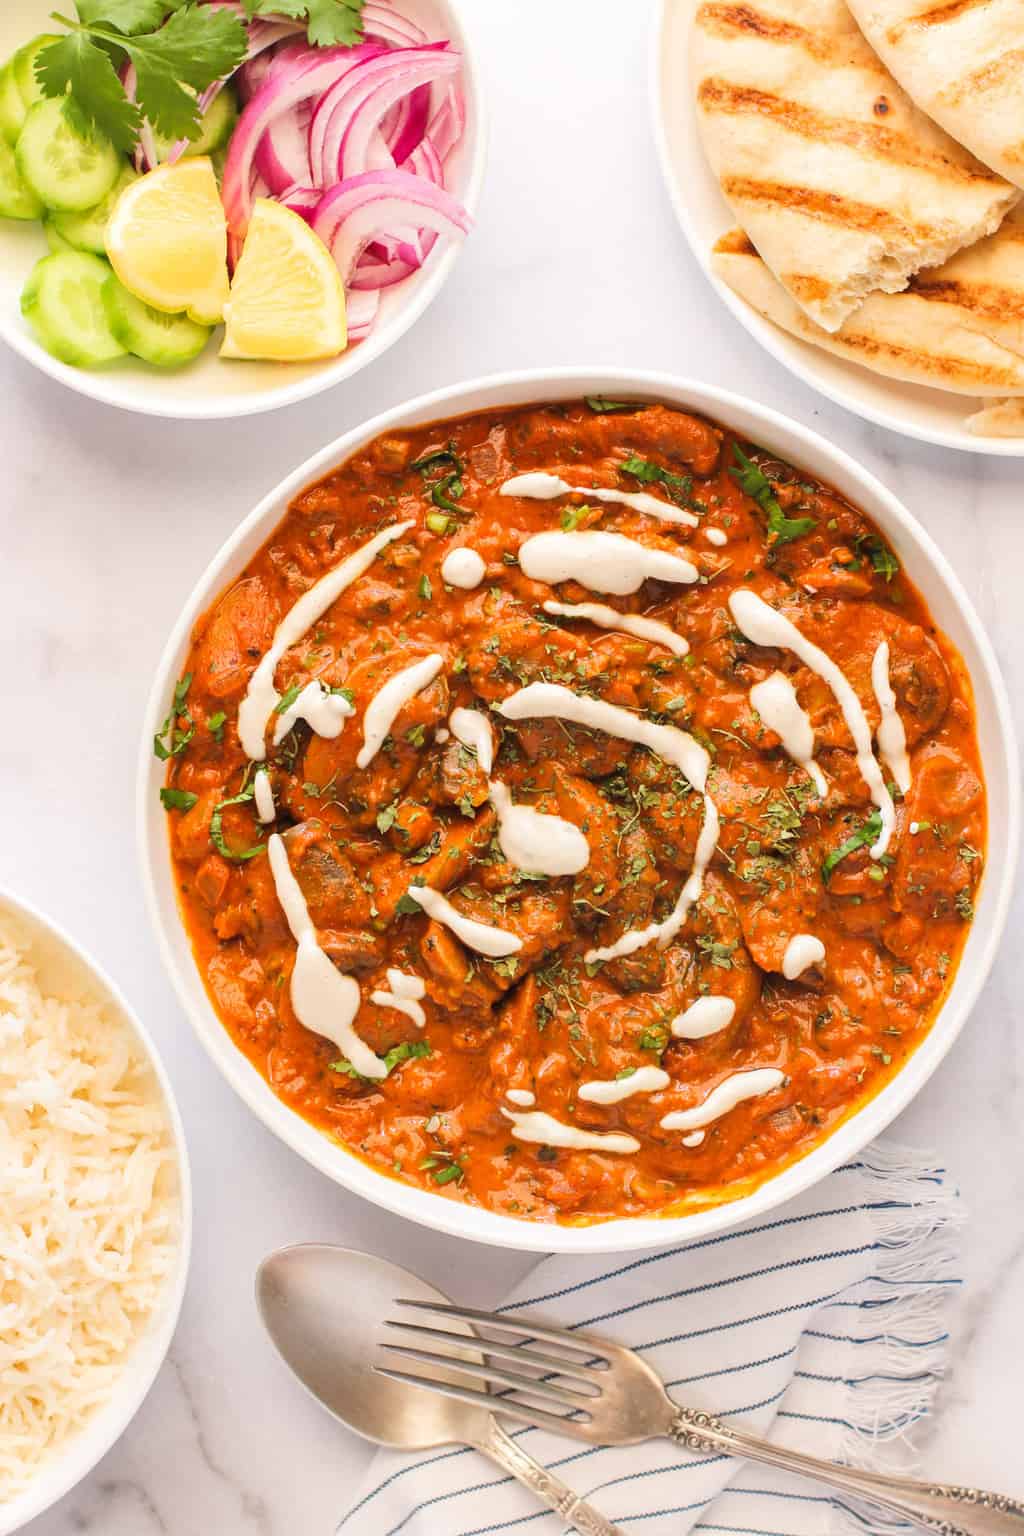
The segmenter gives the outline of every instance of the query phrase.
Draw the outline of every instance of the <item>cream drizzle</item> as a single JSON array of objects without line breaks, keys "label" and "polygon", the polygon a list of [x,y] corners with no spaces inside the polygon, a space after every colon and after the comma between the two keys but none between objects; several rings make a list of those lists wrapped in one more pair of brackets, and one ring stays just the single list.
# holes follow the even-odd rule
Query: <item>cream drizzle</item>
[{"label": "cream drizzle", "polygon": [[497,815],[499,824],[498,839],[503,853],[510,864],[523,871],[555,878],[579,873],[590,861],[590,848],[587,839],[575,824],[556,815],[541,812],[528,805],[515,805],[507,785],[491,780],[488,786],[491,803]]},{"label": "cream drizzle", "polygon": [[881,713],[881,719],[876,732],[876,738],[880,754],[901,792],[906,795],[911,787],[912,777],[905,730],[897,705],[897,700],[891,685],[889,668],[890,660],[890,649],[887,641],[882,641],[876,649],[872,664],[872,685]]},{"label": "cream drizzle", "polygon": [[782,973],[785,979],[792,981],[797,979],[808,969],[823,962],[826,954],[825,946],[820,939],[812,935],[801,933],[791,938],[786,947],[782,962]]},{"label": "cream drizzle", "polygon": [[776,670],[768,679],[754,685],[749,692],[750,703],[766,726],[778,735],[786,754],[809,774],[819,795],[823,798],[827,795],[827,783],[821,770],[814,761],[814,732],[808,715],[799,703],[791,679]]},{"label": "cream drizzle", "polygon": [[254,761],[263,761],[266,755],[264,735],[267,723],[281,699],[273,682],[276,668],[284,653],[299,641],[346,589],[368,569],[379,552],[414,525],[410,519],[382,530],[314,584],[293,606],[278,625],[270,647],[252,674],[238,712],[238,731],[240,743],[247,756]]},{"label": "cream drizzle", "polygon": [[682,1145],[687,1148],[693,1148],[699,1146],[704,1142],[706,1133],[702,1130],[698,1130],[686,1135],[682,1139]]},{"label": "cream drizzle", "polygon": [[728,543],[728,535],[723,531],[714,527],[707,527],[704,531],[704,536],[708,542],[717,547],[725,547]]},{"label": "cream drizzle", "polygon": [[613,1105],[637,1093],[653,1093],[668,1086],[671,1081],[669,1074],[661,1069],[651,1066],[644,1066],[625,1077],[608,1080],[594,1080],[583,1083],[578,1089],[578,1098],[602,1105]]},{"label": "cream drizzle", "polygon": [[289,706],[277,719],[272,743],[278,747],[299,719],[305,721],[317,736],[330,740],[336,739],[341,733],[346,720],[355,713],[354,707],[343,695],[331,693],[320,680],[313,680],[304,687]]},{"label": "cream drizzle", "polygon": [[669,1113],[660,1120],[661,1129],[694,1131],[704,1128],[733,1109],[741,1102],[773,1091],[785,1082],[785,1074],[776,1069],[756,1069],[734,1074],[716,1087],[706,1098],[702,1104],[690,1110]]},{"label": "cream drizzle", "polygon": [[494,754],[494,736],[490,722],[482,712],[458,706],[451,714],[449,721],[450,728],[457,741],[468,750],[475,752],[481,771],[489,778],[493,770]]},{"label": "cream drizzle", "polygon": [[406,893],[420,905],[429,916],[446,926],[469,948],[490,958],[502,958],[517,953],[522,947],[522,940],[508,931],[470,919],[460,912],[439,892],[429,887],[412,885]]},{"label": "cream drizzle", "polygon": [[290,984],[291,1003],[297,1018],[305,1028],[332,1041],[361,1076],[379,1081],[387,1075],[386,1066],[358,1036],[352,1027],[361,1002],[360,988],[353,978],[338,971],[319,943],[302,891],[290,867],[286,846],[279,834],[273,833],[268,840],[268,856],[277,896],[297,946],[296,957]]},{"label": "cream drizzle", "polygon": [[689,652],[689,642],[665,624],[640,615],[625,614],[605,605],[593,603],[568,604],[550,600],[544,602],[543,608],[546,613],[561,617],[581,619],[603,629],[625,633],[665,647],[678,656],[686,656]]},{"label": "cream drizzle", "polygon": [[700,997],[671,1021],[671,1033],[677,1038],[693,1040],[702,1039],[719,1032],[731,1023],[735,1013],[735,1002],[728,997],[708,995]]},{"label": "cream drizzle", "polygon": [[467,547],[460,547],[450,551],[445,557],[441,567],[442,580],[450,586],[465,590],[471,590],[477,587],[484,578],[486,566],[482,556],[474,549]]},{"label": "cream drizzle", "polygon": [[576,1150],[590,1150],[626,1154],[640,1150],[640,1144],[634,1137],[617,1132],[603,1133],[585,1131],[558,1121],[549,1115],[540,1111],[516,1112],[502,1108],[502,1113],[512,1124],[512,1135],[520,1140]]},{"label": "cream drizzle", "polygon": [[620,596],[635,593],[648,578],[679,584],[693,584],[700,574],[692,563],[670,552],[645,545],[617,533],[598,531],[548,532],[531,536],[520,546],[518,558],[523,573],[531,579],[553,586],[573,579],[593,591]]},{"label": "cream drizzle", "polygon": [[529,1108],[535,1105],[536,1100],[534,1094],[528,1090],[511,1088],[507,1090],[505,1096],[509,1101],[519,1107]]},{"label": "cream drizzle", "polygon": [[363,723],[364,744],[356,756],[356,767],[365,769],[376,755],[399,713],[407,702],[431,683],[443,667],[443,656],[434,653],[403,669],[390,678],[372,698],[365,711]]},{"label": "cream drizzle", "polygon": [[704,818],[695,853],[694,866],[668,918],[641,929],[628,930],[612,945],[587,951],[584,958],[588,965],[627,956],[655,941],[663,948],[673,940],[685,923],[690,907],[699,899],[703,886],[703,877],[717,846],[720,825],[717,810],[705,787],[710,761],[708,753],[692,737],[677,728],[653,723],[623,708],[577,694],[560,684],[532,683],[494,707],[506,719],[559,718],[642,745],[678,768],[695,788],[703,794]]},{"label": "cream drizzle", "polygon": [[391,1009],[406,1014],[420,1029],[426,1024],[426,1014],[420,1003],[426,992],[425,982],[420,977],[402,972],[395,968],[389,968],[386,973],[389,990],[376,990],[371,995],[371,1001],[378,1006]]},{"label": "cream drizzle", "polygon": [[648,493],[632,493],[597,487],[573,486],[559,477],[543,472],[528,472],[512,478],[502,485],[500,494],[531,499],[549,500],[568,494],[578,494],[595,501],[620,504],[667,522],[697,527],[700,521],[693,513],[665,502]]},{"label": "cream drizzle", "polygon": [[267,824],[276,820],[276,810],[270,778],[267,770],[261,768],[256,773],[253,780],[254,801],[259,821],[263,824]]},{"label": "cream drizzle", "polygon": [[729,605],[735,622],[745,636],[755,644],[790,650],[828,684],[840,708],[855,745],[858,768],[880,813],[882,826],[879,837],[869,850],[872,858],[879,859],[887,850],[895,825],[895,807],[872,748],[872,733],[858,696],[839,666],[822,650],[812,642],[785,616],[772,608],[750,589],[737,589],[730,594]]}]

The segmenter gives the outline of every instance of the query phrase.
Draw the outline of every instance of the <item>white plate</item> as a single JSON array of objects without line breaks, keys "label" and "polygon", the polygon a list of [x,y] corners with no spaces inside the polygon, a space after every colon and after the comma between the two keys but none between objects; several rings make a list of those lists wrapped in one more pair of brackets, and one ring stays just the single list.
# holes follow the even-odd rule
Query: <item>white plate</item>
[{"label": "white plate", "polygon": [[[896,498],[845,453],[786,417],[734,394],[672,376],[625,370],[576,368],[501,375],[441,390],[400,406],[352,431],[306,462],[265,498],[224,545],[188,599],[159,665],[142,732],[137,809],[144,888],[165,963],[198,1036],[221,1072],[259,1118],[296,1152],[339,1184],[400,1215],[460,1237],[523,1250],[589,1252],[636,1250],[704,1237],[764,1212],[810,1186],[877,1136],[927,1081],[957,1036],[991,966],[1005,922],[1017,855],[1020,775],[1008,702],[993,651],[957,577],[936,545]],[[194,624],[224,588],[236,578],[283,517],[292,498],[383,431],[491,408],[592,395],[657,399],[716,418],[825,481],[874,519],[922,593],[937,623],[960,651],[973,681],[981,750],[987,773],[990,827],[987,866],[965,952],[948,998],[927,1037],[894,1080],[819,1147],[742,1199],[679,1218],[622,1219],[584,1227],[530,1224],[399,1183],[351,1155],[282,1102],[234,1043],[206,995],[179,912],[165,820],[158,793],[163,771],[151,747],[185,660]]]},{"label": "white plate", "polygon": [[192,1220],[190,1172],[184,1132],[167,1073],[150,1036],[114,983],[62,928],[5,889],[0,889],[0,918],[13,920],[29,935],[30,961],[38,971],[42,990],[98,1004],[135,1035],[160,1084],[177,1160],[180,1210],[180,1237],[177,1261],[166,1280],[163,1301],[127,1359],[111,1397],[52,1462],[46,1465],[22,1494],[0,1506],[0,1536],[11,1536],[73,1489],[118,1440],[142,1404],[169,1349],[184,1297],[190,1255]]},{"label": "white plate", "polygon": [[[20,312],[20,294],[35,261],[50,252],[40,224],[0,219],[0,337],[29,362],[81,394],[130,411],[178,419],[220,419],[264,412],[298,402],[353,376],[387,351],[415,322],[445,284],[462,246],[441,241],[418,273],[383,294],[378,318],[369,336],[336,359],[310,364],[284,364],[222,361],[217,355],[218,335],[213,338],[200,359],[181,370],[160,370],[128,357],[98,370],[75,369],[57,360],[39,345]],[[473,47],[460,19],[458,0],[397,0],[394,9],[439,35],[451,37],[462,52],[467,117],[464,137],[448,164],[449,188],[475,217],[486,165],[486,119]],[[4,0],[0,8],[0,61],[37,33],[53,30],[51,0]]]},{"label": "white plate", "polygon": [[963,422],[982,405],[976,397],[958,395],[889,379],[834,356],[788,334],[754,311],[710,269],[711,250],[720,236],[736,226],[736,220],[723,197],[703,151],[698,129],[690,71],[689,32],[700,0],[659,0],[654,24],[651,86],[655,134],[662,169],[674,208],[688,242],[708,280],[736,319],[767,351],[808,385],[847,409],[885,428],[924,441],[973,453],[1024,457],[1024,439],[981,437],[969,432]]}]

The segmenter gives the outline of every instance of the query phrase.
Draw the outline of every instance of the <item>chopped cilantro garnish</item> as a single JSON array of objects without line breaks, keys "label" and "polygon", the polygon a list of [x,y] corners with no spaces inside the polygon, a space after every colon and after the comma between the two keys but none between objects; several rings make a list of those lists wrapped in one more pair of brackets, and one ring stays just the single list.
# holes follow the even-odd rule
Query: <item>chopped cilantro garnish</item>
[{"label": "chopped cilantro garnish", "polygon": [[164,788],[160,789],[160,800],[165,809],[170,810],[174,809],[188,812],[196,803],[199,797],[194,793],[174,788]]},{"label": "chopped cilantro garnish", "polygon": [[817,527],[815,519],[809,517],[789,518],[783,511],[772,490],[771,483],[761,469],[734,442],[733,451],[739,467],[730,469],[729,473],[743,492],[757,503],[767,520],[767,529],[774,548],[795,540]]},{"label": "chopped cilantro garnish", "polygon": [[244,0],[246,13],[251,18],[258,15],[282,16],[306,22],[309,43],[316,47],[328,47],[333,45],[350,46],[361,42],[364,36],[362,18],[364,0]]},{"label": "chopped cilantro garnish", "polygon": [[207,720],[207,728],[213,736],[215,740],[219,743],[223,740],[223,734],[227,716],[224,711],[218,711],[209,716]]},{"label": "chopped cilantro garnish", "polygon": [[[407,1060],[428,1057],[432,1054],[432,1048],[426,1040],[403,1042],[389,1049],[382,1059],[388,1076],[400,1064]],[[365,1079],[347,1059],[343,1058],[335,1062],[329,1064],[329,1069],[340,1074],[361,1078],[366,1081],[378,1081],[382,1079]]]},{"label": "chopped cilantro garnish", "polygon": [[235,862],[244,862],[266,852],[266,844],[255,844],[246,849],[236,850],[229,847],[224,838],[222,826],[222,812],[232,806],[250,803],[254,798],[254,789],[250,787],[241,792],[218,803],[211,816],[210,829],[210,838],[219,853],[228,860]]},{"label": "chopped cilantro garnish", "polygon": [[376,820],[377,830],[384,835],[394,825],[397,816],[398,802],[397,797],[392,803],[377,813]]},{"label": "chopped cilantro garnish", "polygon": [[[397,915],[405,915],[422,914],[423,908],[407,891],[398,899],[395,910]],[[422,877],[416,877],[411,882],[412,886],[422,886],[426,883]]]},{"label": "chopped cilantro garnish", "polygon": [[280,715],[284,714],[296,700],[306,685],[296,684],[291,686],[282,694],[274,708],[274,713]]},{"label": "chopped cilantro garnish", "polygon": [[560,520],[562,531],[572,531],[576,529],[585,512],[589,510],[585,505],[580,506],[568,506],[563,509]]},{"label": "chopped cilantro garnish", "polygon": [[445,1185],[456,1180],[461,1181],[464,1177],[464,1169],[458,1162],[452,1162],[446,1166],[438,1169],[432,1173],[433,1181],[439,1185]]},{"label": "chopped cilantro garnish", "polygon": [[433,594],[432,584],[427,573],[423,573],[420,578],[418,585],[418,594],[423,600],[431,601]]},{"label": "chopped cilantro garnish", "polygon": [[[162,761],[178,756],[184,751],[195,735],[195,726],[186,701],[192,681],[192,673],[187,673],[175,685],[171,709],[154,738],[154,752],[157,758]],[[179,729],[178,721],[183,721],[187,729],[183,731]]]},{"label": "chopped cilantro garnish", "polygon": [[884,577],[886,582],[890,582],[901,570],[900,562],[890,548],[875,533],[857,536],[855,544],[858,555],[862,552],[866,553],[874,572]]},{"label": "chopped cilantro garnish", "polygon": [[688,502],[692,488],[692,477],[688,475],[678,475],[636,455],[631,455],[618,466],[620,472],[631,476],[646,484],[661,483],[667,488],[674,501],[681,502]]},{"label": "chopped cilantro garnish", "polygon": [[826,857],[822,865],[822,875],[827,883],[836,866],[850,854],[875,842],[881,833],[882,823],[881,815],[877,810],[868,819],[863,826]]},{"label": "chopped cilantro garnish", "polygon": [[598,414],[635,411],[644,408],[642,402],[627,402],[611,400],[601,396],[584,396],[585,403],[590,410]]}]

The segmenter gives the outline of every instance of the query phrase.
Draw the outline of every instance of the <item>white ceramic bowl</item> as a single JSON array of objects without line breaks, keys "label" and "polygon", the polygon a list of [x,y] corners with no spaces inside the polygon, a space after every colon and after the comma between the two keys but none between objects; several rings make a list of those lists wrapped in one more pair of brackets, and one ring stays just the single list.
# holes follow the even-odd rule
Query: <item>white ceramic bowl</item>
[{"label": "white ceramic bowl", "polygon": [[180,1207],[180,1237],[177,1261],[166,1282],[162,1302],[126,1362],[110,1400],[93,1415],[86,1426],[51,1463],[46,1465],[23,1493],[0,1506],[0,1536],[11,1536],[73,1489],[118,1440],[142,1404],[169,1349],[184,1295],[190,1254],[192,1218],[190,1171],[184,1132],[167,1073],[150,1036],[113,981],[59,926],[6,890],[0,889],[0,919],[14,920],[29,937],[31,963],[37,968],[43,990],[100,1005],[135,1035],[159,1082],[172,1132],[177,1164]]},{"label": "white ceramic bowl", "polygon": [[977,436],[966,429],[964,420],[981,407],[977,398],[905,383],[876,374],[789,335],[749,307],[711,268],[710,257],[715,241],[736,224],[704,153],[698,129],[690,71],[689,31],[700,0],[658,0],[654,20],[650,84],[656,141],[663,173],[676,215],[694,255],[712,287],[740,324],[774,357],[809,386],[870,421],[913,438],[974,453],[1024,457],[1024,440]]},{"label": "white ceramic bowl", "polygon": [[[341,1185],[424,1225],[478,1241],[527,1250],[589,1252],[632,1250],[707,1236],[763,1212],[808,1187],[879,1134],[928,1079],[957,1036],[990,968],[1006,918],[1018,845],[1018,767],[1008,701],[991,646],[953,570],[928,535],[886,488],[839,449],[804,427],[748,400],[702,384],[652,373],[580,368],[502,375],[441,390],[398,407],[340,438],[295,471],[252,512],[215,558],[189,599],[161,660],[144,725],[138,784],[138,817],[144,885],[163,956],[183,1004],[202,1042],[227,1079],[265,1124],[303,1157]],[[282,1102],[232,1041],[206,995],[177,906],[165,821],[158,795],[163,771],[152,755],[152,741],[183,665],[193,624],[226,585],[236,577],[280,521],[293,497],[382,431],[485,409],[589,394],[661,400],[720,420],[828,482],[874,519],[897,552],[940,625],[959,649],[973,678],[980,740],[988,783],[990,827],[987,867],[965,953],[948,999],[928,1036],[896,1078],[818,1148],[743,1198],[680,1218],[618,1220],[586,1227],[529,1224],[404,1185],[375,1171],[323,1135]]]},{"label": "white ceramic bowl", "polygon": [[[200,359],[181,370],[160,370],[128,357],[98,370],[73,369],[50,355],[38,342],[20,312],[20,293],[36,260],[49,252],[41,224],[0,219],[0,335],[14,350],[44,372],[82,394],[129,411],[170,418],[215,420],[263,412],[298,402],[348,379],[382,355],[410,328],[440,291],[458,258],[462,246],[441,241],[418,273],[383,294],[379,315],[370,335],[338,358],[310,364],[284,364],[222,361],[217,354],[218,340],[215,335]],[[464,55],[463,83],[467,111],[466,132],[449,165],[449,187],[475,217],[486,165],[487,128],[473,43],[460,19],[459,0],[397,0],[397,11],[453,39]],[[37,33],[54,30],[51,0],[4,0],[0,8],[0,61]]]}]

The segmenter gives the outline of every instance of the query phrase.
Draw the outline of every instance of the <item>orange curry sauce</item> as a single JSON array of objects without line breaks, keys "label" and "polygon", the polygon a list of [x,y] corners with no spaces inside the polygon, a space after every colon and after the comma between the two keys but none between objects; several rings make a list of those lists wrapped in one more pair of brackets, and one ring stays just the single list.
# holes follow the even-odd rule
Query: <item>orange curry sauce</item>
[{"label": "orange curry sauce", "polygon": [[[165,800],[182,911],[212,1003],[235,1041],[283,1101],[381,1171],[449,1197],[530,1220],[587,1220],[654,1213],[728,1198],[806,1152],[896,1072],[926,1032],[958,963],[983,862],[986,802],[965,668],[870,521],[828,489],[746,444],[747,469],[728,431],[657,403],[617,411],[600,401],[518,407],[386,434],[303,494],[246,569],[199,623],[160,750],[170,752]],[[389,523],[413,521],[283,657],[274,680],[285,700],[311,679],[348,693],[355,712],[333,740],[299,722],[266,757],[277,821],[260,825],[236,721],[252,673],[287,612],[310,586]],[[914,774],[885,858],[870,857],[873,803],[831,688],[791,652],[746,641],[726,602],[738,586],[756,591],[843,669],[873,730],[880,723],[871,665],[882,640]],[[689,732],[711,757],[707,786],[722,827],[700,896],[675,939],[591,965],[584,954],[667,916],[693,869],[704,801],[678,770],[644,747],[556,719],[503,720],[493,706],[537,680]],[[383,1082],[360,1079],[330,1041],[298,1023],[288,987],[297,952],[266,855],[269,834],[281,834],[323,952],[361,988],[355,1032],[391,1068]],[[605,530],[688,558],[700,574],[690,586],[648,579],[630,596],[527,580],[516,555],[532,534]],[[590,862],[576,877],[539,878],[507,861],[478,759],[446,732],[456,705],[488,713],[498,747],[493,773],[515,800],[576,824],[589,842]],[[825,800],[750,705],[750,688],[780,670],[812,723]],[[543,500],[500,495],[503,481],[531,470],[555,473],[571,484],[651,495],[698,513],[697,529],[577,493]],[[364,710],[390,676],[433,652],[444,657],[440,674],[400,709],[378,754],[360,770]],[[473,952],[405,895],[413,881],[442,892],[461,913],[522,939],[517,955],[493,960]],[[730,1108],[696,1136],[660,1125],[666,1115],[695,1108],[734,1074],[769,1068],[783,1075],[777,1085]],[[654,617],[689,642],[689,654],[542,609],[552,598]],[[573,1150],[515,1135],[527,1096],[565,1128],[632,1137],[637,1151]],[[425,982],[425,1024],[371,1000],[390,966]],[[676,1038],[671,1025],[701,996],[731,999],[732,1020],[701,1039]],[[665,1085],[606,1104],[579,1095],[584,1083],[624,1083],[642,1067],[662,1069]],[[442,559],[462,544],[480,552],[487,574],[471,591],[445,585]],[[798,932],[821,940],[826,957],[791,981],[781,975],[786,944]]]}]

